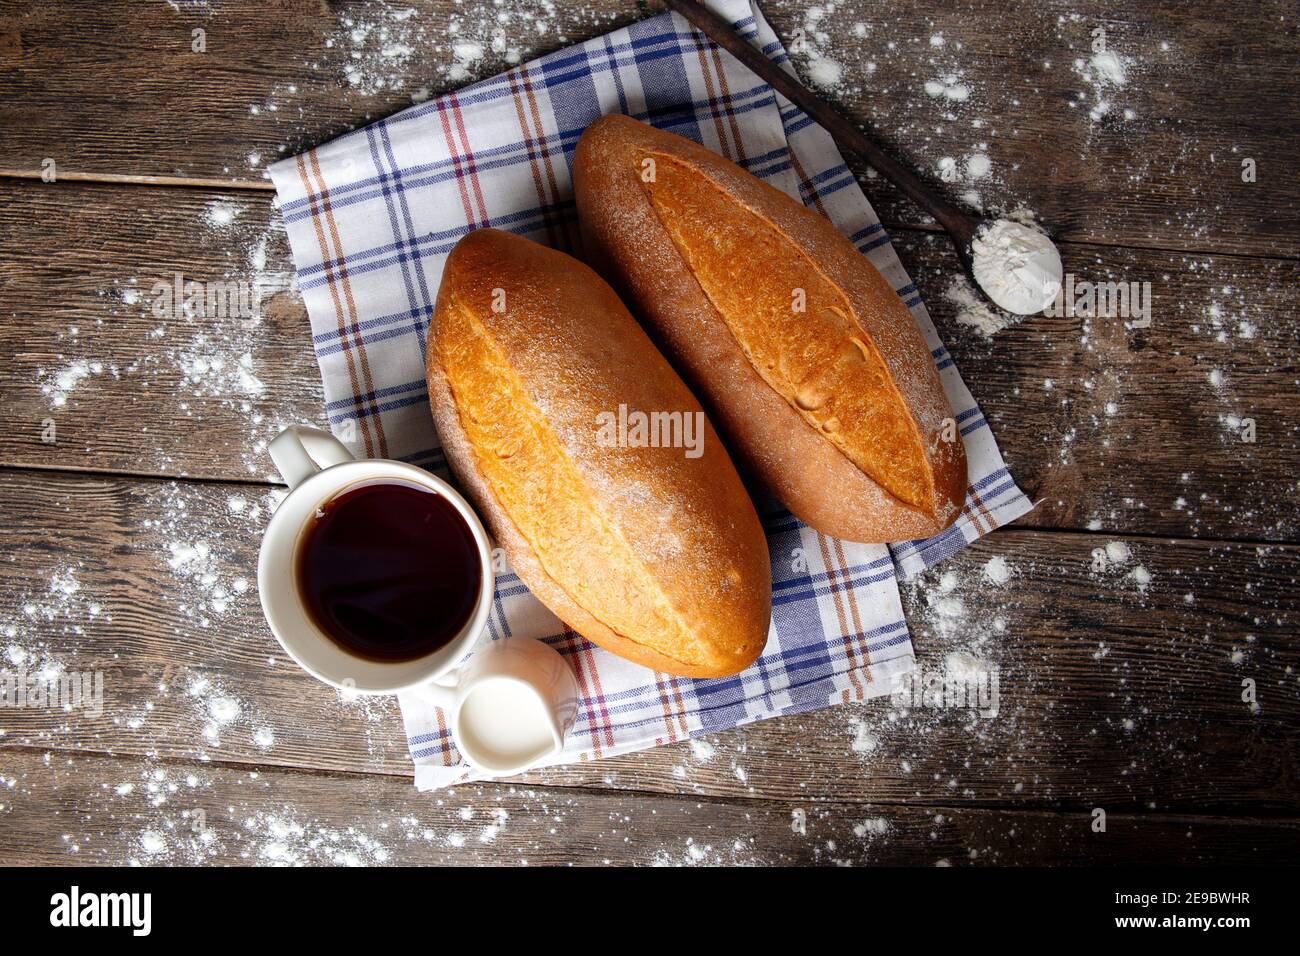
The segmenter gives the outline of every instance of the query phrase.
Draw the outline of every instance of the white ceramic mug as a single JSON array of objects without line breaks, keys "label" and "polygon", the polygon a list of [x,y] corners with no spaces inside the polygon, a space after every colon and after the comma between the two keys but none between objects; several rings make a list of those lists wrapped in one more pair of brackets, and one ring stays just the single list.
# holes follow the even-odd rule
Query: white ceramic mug
[{"label": "white ceramic mug", "polygon": [[[513,637],[492,641],[475,650],[491,609],[495,582],[490,540],[472,507],[446,482],[413,465],[391,460],[358,460],[327,431],[291,425],[271,442],[268,451],[290,490],[268,523],[259,556],[258,587],[268,625],[287,654],[309,673],[336,688],[371,694],[410,692],[446,710],[459,750],[476,769],[498,776],[519,772],[558,753],[576,717],[578,689],[573,673],[559,653],[539,640]],[[398,479],[421,485],[443,496],[461,514],[477,545],[482,581],[474,610],[461,632],[452,641],[430,654],[405,662],[372,661],[350,653],[317,628],[304,606],[295,581],[296,553],[302,535],[319,507],[352,485],[379,479]]]},{"label": "white ceramic mug", "polygon": [[[415,466],[392,460],[356,460],[344,445],[327,432],[302,426],[291,426],[275,438],[267,449],[290,490],[268,523],[259,554],[258,585],[262,606],[269,626],[288,655],[312,675],[332,686],[362,693],[395,693],[433,681],[454,669],[471,650],[484,629],[492,604],[494,581],[490,541],[478,517],[462,496],[441,479]],[[348,652],[318,628],[304,606],[295,580],[296,556],[300,539],[317,509],[350,486],[378,479],[398,479],[430,489],[454,506],[474,537],[480,562],[480,590],[472,613],[460,633],[438,650],[413,660],[393,662],[369,660]]]}]

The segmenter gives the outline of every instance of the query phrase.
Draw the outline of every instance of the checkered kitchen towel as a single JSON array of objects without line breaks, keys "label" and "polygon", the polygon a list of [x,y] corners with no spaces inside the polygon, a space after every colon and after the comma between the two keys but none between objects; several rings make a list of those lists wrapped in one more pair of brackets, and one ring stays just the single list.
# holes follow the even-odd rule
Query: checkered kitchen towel
[{"label": "checkered kitchen towel", "polygon": [[[545,639],[567,656],[581,682],[580,713],[561,760],[581,761],[642,749],[771,717],[884,694],[915,664],[895,577],[914,574],[1028,510],[1031,505],[1008,474],[986,422],[964,385],[875,215],[827,133],[676,15],[665,13],[412,108],[271,167],[323,376],[328,419],[337,432],[355,432],[354,451],[359,455],[394,458],[445,471],[427,404],[423,363],[427,327],[446,254],[467,231],[491,225],[567,249],[579,249],[569,170],[575,143],[590,120],[619,111],[703,143],[828,216],[885,275],[914,314],[931,348],[966,442],[971,480],[963,516],[951,530],[929,540],[874,547],[827,539],[777,507],[762,507],[771,555],[774,622],[764,654],[747,672],[727,679],[697,680],[670,677],[620,659],[569,631],[510,572],[499,575],[489,637],[530,636]],[[418,786],[426,790],[473,778],[459,760],[442,712],[417,693],[400,699]],[[748,0],[712,0],[736,30],[781,64],[788,58],[771,28]]]}]

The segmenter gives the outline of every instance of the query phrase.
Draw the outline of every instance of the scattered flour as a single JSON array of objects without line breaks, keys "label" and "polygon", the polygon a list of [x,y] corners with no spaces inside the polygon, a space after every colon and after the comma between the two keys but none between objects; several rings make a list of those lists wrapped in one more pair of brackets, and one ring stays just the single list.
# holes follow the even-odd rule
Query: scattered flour
[{"label": "scattered flour", "polygon": [[810,62],[808,70],[809,77],[814,85],[824,88],[832,88],[839,85],[843,77],[843,66],[837,61],[826,56],[822,56]]},{"label": "scattered flour", "polygon": [[966,171],[969,179],[983,179],[991,173],[991,161],[986,153],[974,153],[966,157]]},{"label": "scattered flour", "polygon": [[229,201],[217,200],[208,204],[205,216],[207,223],[214,228],[221,229],[231,226],[237,218],[246,211],[246,207]]},{"label": "scattered flour", "polygon": [[959,75],[951,74],[939,79],[933,79],[925,82],[924,89],[926,95],[932,98],[941,98],[951,103],[959,103],[964,102],[970,98],[972,91],[969,84],[961,81]]},{"label": "scattered flour", "polygon": [[392,852],[380,839],[365,832],[357,826],[333,827],[310,820],[300,820],[290,807],[281,811],[253,813],[243,820],[244,835],[250,844],[250,854],[257,862],[281,866],[326,865],[354,867],[388,863]]},{"label": "scattered flour", "polygon": [[830,36],[827,32],[827,27],[837,14],[840,4],[839,0],[829,0],[823,3],[812,5],[805,10],[802,27],[791,39],[787,47],[790,55],[802,64],[806,77],[813,86],[826,91],[842,91],[847,77],[843,64],[829,53]]},{"label": "scattered flour", "polygon": [[1134,563],[1136,557],[1132,548],[1126,541],[1112,540],[1102,547],[1094,548],[1090,556],[1090,569],[1094,576],[1109,580],[1119,580],[1135,587],[1139,594],[1146,593],[1154,577],[1147,567],[1140,563]]},{"label": "scattered flour", "polygon": [[195,716],[202,725],[202,735],[205,742],[212,747],[221,746],[221,731],[238,722],[245,709],[243,703],[236,697],[226,692],[208,676],[195,676],[186,687],[189,696],[195,703]]},{"label": "scattered flour", "polygon": [[[95,329],[112,320],[123,326],[149,323],[139,335],[139,351],[112,362],[95,355],[96,333],[71,326],[63,336],[69,354],[57,354],[57,365],[36,369],[37,386],[55,411],[65,408],[91,380],[131,380],[133,393],[147,388],[150,402],[163,414],[180,423],[219,407],[246,423],[246,438],[239,451],[250,477],[271,478],[271,466],[265,454],[266,443],[287,423],[265,410],[269,390],[259,369],[259,354],[277,331],[263,321],[271,308],[300,307],[295,281],[286,255],[272,262],[269,243],[284,230],[275,210],[265,222],[251,212],[249,206],[232,199],[216,199],[197,209],[197,217],[215,245],[247,248],[246,260],[235,259],[218,275],[175,274],[122,278],[101,293],[106,302],[106,316],[96,321]],[[143,426],[141,446],[153,471],[175,470],[170,449],[182,440],[177,433],[156,438]]]},{"label": "scattered flour", "polygon": [[141,851],[146,855],[153,856],[167,852],[167,843],[165,838],[155,830],[147,830],[141,835],[140,844]]},{"label": "scattered flour", "polygon": [[865,754],[876,750],[879,746],[879,741],[873,732],[869,723],[861,718],[854,717],[850,719],[850,727],[852,731],[851,749],[856,753]]},{"label": "scattered flour", "polygon": [[690,747],[695,758],[700,761],[707,762],[713,759],[716,754],[716,750],[713,744],[702,738],[692,738],[690,742]]},{"label": "scattered flour", "polygon": [[460,40],[452,44],[453,63],[447,75],[448,79],[454,83],[462,83],[470,78],[476,65],[484,58],[485,50],[483,43],[472,40]]},{"label": "scattered flour", "polygon": [[1129,84],[1131,62],[1111,47],[1094,53],[1087,59],[1079,58],[1074,61],[1074,70],[1091,88],[1091,100],[1083,94],[1078,101],[1081,105],[1087,104],[1089,108],[1089,117],[1094,123],[1108,118],[1116,119],[1122,117],[1126,122],[1135,119],[1136,113],[1130,108],[1117,108],[1112,99],[1113,94],[1124,90]]},{"label": "scattered flour", "polygon": [[1151,582],[1152,576],[1150,572],[1142,565],[1138,565],[1130,572],[1129,576],[1141,591],[1145,591]]},{"label": "scattered flour", "polygon": [[992,666],[989,661],[977,657],[968,650],[963,649],[950,652],[944,658],[945,673],[951,678],[964,683],[970,683],[986,679],[992,673]]},{"label": "scattered flour", "polygon": [[1132,552],[1128,544],[1122,541],[1110,541],[1105,547],[1106,556],[1110,563],[1114,565],[1123,565],[1128,563],[1132,557]]},{"label": "scattered flour", "polygon": [[493,821],[481,830],[479,836],[479,843],[485,844],[494,842],[503,830],[509,818],[509,814],[507,810],[498,807],[492,811]]},{"label": "scattered flour", "polygon": [[51,408],[59,408],[65,405],[70,394],[87,378],[100,375],[104,370],[104,364],[97,360],[78,359],[51,373],[38,368],[38,376],[40,380],[40,391],[49,399]]},{"label": "scattered flour", "polygon": [[955,318],[958,324],[972,328],[982,337],[989,339],[1004,329],[1017,323],[1021,318],[991,307],[964,274],[958,273],[951,276],[943,294],[944,299],[956,309]]},{"label": "scattered flour", "polygon": [[1104,85],[1122,88],[1127,85],[1127,71],[1124,59],[1112,50],[1103,50],[1093,54],[1089,62],[1097,81]]},{"label": "scattered flour", "polygon": [[855,825],[853,829],[854,835],[860,838],[874,837],[889,834],[891,826],[885,817],[876,817],[867,819]]},{"label": "scattered flour", "polygon": [[995,555],[984,565],[984,576],[993,583],[1000,586],[1005,584],[1013,577],[1014,570],[1002,555]]},{"label": "scattered flour", "polygon": [[[441,71],[441,88],[455,87],[518,64],[526,57],[562,46],[567,39],[559,25],[562,16],[553,0],[523,0],[509,4],[457,5],[447,20],[437,23],[419,15],[415,9],[366,6],[339,18],[339,30],[325,40],[326,49],[340,52],[345,59],[341,65],[349,90],[356,95],[371,97],[399,94],[408,96],[414,104],[425,101],[435,94],[428,81],[432,70]],[[308,65],[322,69],[337,69],[335,63]],[[437,55],[442,62],[430,62]]]}]

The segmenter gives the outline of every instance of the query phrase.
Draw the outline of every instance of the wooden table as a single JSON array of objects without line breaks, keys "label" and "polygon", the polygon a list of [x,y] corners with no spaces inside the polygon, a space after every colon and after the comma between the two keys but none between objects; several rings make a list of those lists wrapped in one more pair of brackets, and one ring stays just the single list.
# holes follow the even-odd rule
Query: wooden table
[{"label": "wooden table", "polygon": [[[344,2],[1,3],[0,21],[0,669],[103,674],[104,711],[0,708],[0,861],[7,863],[858,863],[971,864],[1294,860],[1300,837],[1296,734],[1300,703],[1297,353],[1300,204],[1294,107],[1300,98],[1292,4],[1196,2],[845,0],[819,9],[788,0],[764,6],[778,34],[806,51],[795,62],[833,83],[826,94],[919,169],[993,210],[1028,206],[1059,236],[1067,269],[1081,280],[1150,282],[1150,327],[1111,317],[1032,318],[987,339],[960,322],[945,291],[958,266],[947,240],[884,183],[858,170],[1021,484],[1040,502],[1034,511],[903,589],[922,668],[975,658],[998,667],[1001,701],[997,717],[876,701],[767,722],[684,745],[432,795],[414,791],[399,715],[390,700],[346,700],[293,667],[264,626],[252,581],[260,529],[275,499],[263,443],[287,422],[321,420],[320,382],[264,165],[470,79],[659,11],[659,4],[515,2],[499,37],[475,4],[412,0],[394,8]],[[260,282],[260,319],[158,318],[150,308],[154,283],[175,276]],[[1092,61],[1098,27],[1123,72],[1123,86]]]}]

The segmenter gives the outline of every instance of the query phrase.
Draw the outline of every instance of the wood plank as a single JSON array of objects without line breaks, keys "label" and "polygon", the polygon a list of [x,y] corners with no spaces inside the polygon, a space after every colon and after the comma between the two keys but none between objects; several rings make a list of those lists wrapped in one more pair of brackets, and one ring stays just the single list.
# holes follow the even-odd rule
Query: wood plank
[{"label": "wood plank", "polygon": [[[321,393],[303,305],[294,290],[285,234],[269,198],[263,194],[76,184],[0,183],[0,420],[0,464],[233,479],[266,479],[271,466],[261,448],[284,424],[321,417]],[[1082,281],[1151,282],[1151,329],[1131,329],[1123,319],[1035,318],[986,339],[956,320],[957,307],[944,295],[959,266],[947,241],[927,232],[897,231],[894,239],[1023,487],[1042,500],[1026,525],[1286,541],[1300,536],[1300,502],[1295,493],[1300,456],[1300,411],[1294,401],[1300,311],[1289,291],[1300,277],[1296,262],[1073,244],[1064,247],[1067,266]],[[171,284],[178,272],[188,280],[260,283],[264,289],[256,318],[195,316],[161,319],[154,314],[154,283]],[[1241,441],[1245,419],[1255,421],[1255,443]]]},{"label": "wood plank", "polygon": [[[886,699],[758,724],[704,740],[529,776],[538,785],[593,786],[732,798],[756,796],[815,802],[959,804],[965,806],[1294,814],[1299,806],[1296,746],[1300,550],[1006,529],[960,553],[903,591],[923,671],[998,674],[1000,705],[995,717]],[[399,714],[389,697],[349,702],[299,671],[278,648],[262,621],[255,590],[256,547],[270,501],[246,485],[170,482],[9,471],[0,473],[0,512],[24,517],[0,528],[0,670],[104,672],[105,710],[99,717],[82,710],[0,709],[0,749],[77,750],[181,759],[409,775]],[[1244,679],[1254,681],[1258,707],[1242,701]]]},{"label": "wood plank", "polygon": [[614,792],[590,792],[512,785],[464,786],[435,799],[394,778],[244,769],[141,759],[0,752],[0,827],[9,864],[273,865],[472,864],[531,865],[1069,865],[1185,863],[1283,864],[1293,862],[1300,845],[1300,820],[1108,814],[1105,833],[1092,833],[1090,813],[1061,814],[952,807],[893,806],[875,809],[856,805],[773,801],[722,802]]},{"label": "wood plank", "polygon": [[1071,244],[1063,249],[1065,268],[1080,283],[1150,283],[1151,328],[1134,328],[1128,319],[1107,316],[1033,317],[988,339],[955,321],[959,309],[946,295],[958,266],[945,238],[898,236],[897,245],[967,383],[988,418],[1013,475],[1041,504],[1021,524],[1214,538],[1295,541],[1300,533],[1300,483],[1300,411],[1293,400],[1298,379],[1294,342],[1300,334],[1300,312],[1285,294],[1300,278],[1298,263]]},{"label": "wood plank", "polygon": [[[298,295],[285,233],[267,194],[64,184],[48,187],[28,183],[16,190],[1,186],[0,338],[7,353],[0,363],[1,388],[16,455],[2,459],[56,467],[263,480],[274,474],[263,445],[289,423],[319,418],[324,404],[304,306]],[[171,293],[178,275],[182,282],[235,283],[240,300],[215,302],[213,311],[187,315]]]},{"label": "wood plank", "polygon": [[[822,6],[767,4],[764,11],[786,43],[806,51],[795,58],[805,74],[822,57],[816,76],[840,76],[824,93],[904,158],[937,179],[944,158],[954,161],[953,195],[974,192],[990,208],[1028,204],[1062,237],[1074,240],[1286,256],[1300,252],[1300,182],[1292,174],[1292,105],[1300,92],[1285,0],[1265,0],[1247,16],[1225,0],[1189,5],[1167,0],[1146,4],[1140,17],[1120,13],[1106,0],[981,0],[961,7],[893,0],[883,3],[841,2],[829,16],[813,19]],[[113,6],[87,0],[37,6],[6,0],[0,7],[0,172],[38,176],[44,158],[53,158],[64,173],[236,181],[261,187],[265,163],[320,143],[367,121],[506,68],[511,51],[525,59],[613,29],[661,9],[659,2],[558,5],[529,0],[505,11],[438,0],[414,0],[400,4],[239,2],[135,6],[129,19]],[[917,223],[920,214],[878,181],[867,186],[887,222]],[[1106,73],[1090,65],[1098,27],[1119,67]],[[480,44],[480,58],[457,59],[454,43]],[[976,178],[968,162],[975,154],[989,157],[991,171]],[[1242,183],[1242,160],[1255,160],[1259,181]],[[194,29],[205,30],[206,52],[191,50]]]}]

